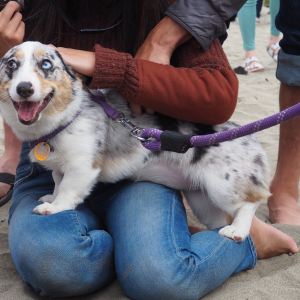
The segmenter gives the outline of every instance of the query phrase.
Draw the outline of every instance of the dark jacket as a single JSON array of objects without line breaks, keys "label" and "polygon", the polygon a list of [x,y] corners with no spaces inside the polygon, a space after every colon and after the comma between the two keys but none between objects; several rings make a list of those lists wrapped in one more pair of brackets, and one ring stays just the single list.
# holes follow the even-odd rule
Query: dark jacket
[{"label": "dark jacket", "polygon": [[247,0],[178,0],[170,6],[166,12],[166,14],[192,34],[197,41],[199,42],[203,49],[207,49],[213,40],[220,37],[226,33],[226,22],[236,14],[241,7]]}]

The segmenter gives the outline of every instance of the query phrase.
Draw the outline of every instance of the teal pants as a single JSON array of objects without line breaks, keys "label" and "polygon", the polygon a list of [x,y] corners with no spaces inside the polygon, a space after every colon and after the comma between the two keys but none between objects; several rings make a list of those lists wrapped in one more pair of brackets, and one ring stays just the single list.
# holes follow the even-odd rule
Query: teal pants
[{"label": "teal pants", "polygon": [[[238,18],[241,32],[243,41],[243,46],[245,51],[255,50],[255,41],[256,19],[256,6],[257,0],[248,0],[242,7],[238,13]],[[278,30],[275,25],[275,18],[278,13],[279,9],[279,0],[270,0],[270,6],[271,26],[270,33],[274,36],[279,36],[280,32]]]}]

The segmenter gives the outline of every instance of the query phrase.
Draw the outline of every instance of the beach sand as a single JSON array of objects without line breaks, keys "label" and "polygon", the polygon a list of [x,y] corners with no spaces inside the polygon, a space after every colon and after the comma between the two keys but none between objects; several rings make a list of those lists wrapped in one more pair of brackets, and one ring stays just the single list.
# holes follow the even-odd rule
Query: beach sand
[{"label": "beach sand", "polygon": [[[255,269],[243,272],[230,278],[227,282],[210,294],[202,299],[229,300],[235,299],[242,300],[247,299],[252,300],[256,299],[263,300],[300,299],[300,254],[291,256],[283,255],[271,259],[258,261]],[[265,50],[269,33],[269,17],[266,9],[264,9],[261,22],[257,27],[257,48],[258,56],[265,67],[265,72],[247,75],[239,75],[240,86],[237,110],[232,119],[240,124],[244,124],[262,118],[278,111],[278,94],[279,84],[275,77],[276,64],[268,55]],[[7,224],[8,204],[0,209],[0,300],[43,299],[37,296],[22,283],[13,266],[8,249],[7,232]],[[235,21],[230,27],[229,36],[224,45],[225,50],[233,67],[241,66],[243,59],[242,44],[238,25]],[[257,134],[268,155],[272,171],[273,173],[276,166],[278,139],[278,126]],[[105,290],[85,297],[72,299],[127,299],[116,282]],[[300,228],[295,226],[279,225],[277,227],[290,234],[300,243]],[[268,212],[265,204],[259,210],[257,214],[261,219],[268,221]],[[1,139],[0,145],[4,145]]]}]

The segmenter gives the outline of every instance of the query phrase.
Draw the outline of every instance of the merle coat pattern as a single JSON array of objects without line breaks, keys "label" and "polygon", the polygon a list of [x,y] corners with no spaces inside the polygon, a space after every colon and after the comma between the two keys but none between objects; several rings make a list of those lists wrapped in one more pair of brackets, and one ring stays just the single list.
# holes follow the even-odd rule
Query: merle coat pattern
[{"label": "merle coat pattern", "polygon": [[[56,50],[36,42],[27,42],[11,49],[2,59],[0,67],[0,107],[3,117],[21,141],[31,141],[39,138],[74,119],[67,128],[47,141],[51,146],[51,152],[46,160],[38,162],[52,171],[55,187],[53,194],[41,197],[34,210],[35,213],[45,215],[76,208],[89,194],[97,181],[114,182],[127,178],[137,181],[150,181],[183,191],[186,198],[194,213],[201,222],[212,228],[227,225],[228,215],[234,220],[218,232],[223,235],[236,240],[242,240],[248,235],[255,211],[260,202],[268,197],[268,167],[265,152],[252,135],[209,147],[189,149],[185,154],[166,152],[152,153],[141,145],[139,141],[129,135],[129,131],[116,122],[109,119],[100,106],[91,101],[90,94],[83,85],[82,80],[64,63]],[[182,133],[195,135],[223,131],[237,126],[230,122],[220,125],[213,126],[189,123],[177,120],[157,114],[152,115],[144,114],[132,120],[139,127],[153,127],[177,131]],[[123,112],[127,118],[133,119],[124,99],[115,90],[105,90],[107,101],[118,110]],[[31,149],[30,158],[33,162],[37,161]]]}]

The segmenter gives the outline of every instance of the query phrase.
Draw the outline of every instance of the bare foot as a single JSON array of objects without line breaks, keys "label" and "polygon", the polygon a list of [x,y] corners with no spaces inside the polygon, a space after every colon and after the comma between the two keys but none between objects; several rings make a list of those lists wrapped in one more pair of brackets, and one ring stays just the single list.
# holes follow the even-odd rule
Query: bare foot
[{"label": "bare foot", "polygon": [[258,219],[259,218],[254,217],[251,228],[250,234],[252,238],[255,245],[258,258],[262,259],[263,258],[268,258],[279,255],[285,253],[291,253],[295,254],[299,251],[298,247],[295,241],[291,237],[270,225],[265,223]]},{"label": "bare foot", "polygon": [[[16,173],[16,168],[18,164],[19,160],[19,156],[17,153],[11,154],[6,154],[6,152],[4,152],[4,153],[0,158],[0,172],[4,172],[9,173],[15,175]],[[0,197],[2,197],[7,193],[10,188],[10,185],[3,183],[0,182]]]},{"label": "bare foot", "polygon": [[286,194],[287,195],[281,195],[280,199],[284,199],[284,201],[278,201],[279,198],[275,198],[275,196],[272,196],[269,200],[268,204],[269,210],[269,217],[272,223],[277,223],[295,225],[300,225],[300,207],[295,198],[290,195]]}]

